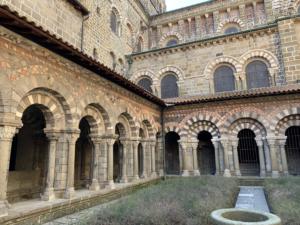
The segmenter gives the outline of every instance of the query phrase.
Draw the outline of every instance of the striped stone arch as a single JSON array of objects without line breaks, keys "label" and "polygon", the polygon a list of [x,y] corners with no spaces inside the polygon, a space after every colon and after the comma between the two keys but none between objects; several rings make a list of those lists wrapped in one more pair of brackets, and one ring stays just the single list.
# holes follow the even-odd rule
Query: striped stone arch
[{"label": "striped stone arch", "polygon": [[16,121],[22,124],[22,117],[25,110],[29,107],[33,105],[37,107],[43,112],[46,122],[46,128],[67,129],[67,124],[71,121],[72,123],[72,117],[70,113],[69,109],[67,105],[63,105],[54,96],[47,92],[39,90],[33,90],[25,95],[21,100],[18,105],[16,111]]},{"label": "striped stone arch", "polygon": [[81,120],[82,118],[86,118],[91,128],[91,134],[94,135],[100,135],[105,133],[106,129],[105,123],[101,113],[94,105],[90,104],[84,110],[81,116]]},{"label": "striped stone arch", "polygon": [[204,71],[204,75],[206,78],[207,79],[211,79],[213,76],[215,69],[220,65],[224,64],[228,64],[232,66],[235,70],[238,73],[242,71],[242,65],[236,58],[229,56],[223,56],[215,58],[213,61],[212,61],[208,63]]},{"label": "striped stone arch", "polygon": [[130,132],[128,136],[126,137],[131,137],[135,138],[138,137],[138,129],[139,125],[136,121],[134,117],[129,113],[128,112],[124,112],[118,117],[124,117],[127,121],[129,125],[129,130],[130,128],[129,132]]},{"label": "striped stone arch", "polygon": [[150,70],[142,70],[144,71],[140,71],[136,73],[132,76],[131,76],[130,80],[136,83],[138,83],[142,78],[146,77],[151,79],[153,83],[153,85],[158,84],[159,81],[158,81],[157,77],[156,77],[154,72]]},{"label": "striped stone arch", "polygon": [[237,137],[239,132],[244,129],[248,129],[252,130],[255,134],[256,137],[265,137],[267,136],[267,132],[264,126],[258,121],[254,119],[250,118],[240,118],[232,123],[229,128],[230,135],[233,136]]},{"label": "striped stone arch", "polygon": [[177,38],[179,43],[182,43],[184,41],[183,36],[179,33],[174,31],[170,31],[166,33],[161,37],[161,38],[159,42],[159,46],[161,47],[165,47],[167,39],[168,41],[169,39],[169,38],[173,37]]},{"label": "striped stone arch", "polygon": [[230,18],[225,20],[221,22],[220,23],[217,29],[217,33],[218,33],[222,32],[223,28],[228,24],[237,24],[240,28],[244,28],[245,26],[244,22],[240,19],[235,17],[236,18]]},{"label": "striped stone arch", "polygon": [[170,123],[166,123],[165,126],[164,130],[165,134],[169,133],[170,132],[176,132],[181,138],[184,134],[183,131],[179,128],[177,123],[172,122]]},{"label": "striped stone arch", "polygon": [[284,137],[286,129],[291,126],[300,126],[300,107],[295,107],[293,108],[284,110],[279,113],[272,119],[271,128],[275,135],[283,135]]},{"label": "striped stone arch", "polygon": [[146,126],[148,135],[149,135],[149,138],[155,138],[155,131],[153,127],[153,126],[155,123],[155,122],[152,117],[145,116],[145,114],[142,114],[142,119],[141,117],[142,124],[144,124]]},{"label": "striped stone arch", "polygon": [[182,81],[184,80],[184,76],[183,72],[180,68],[173,66],[169,65],[171,66],[167,66],[159,71],[158,74],[157,80],[161,81],[162,77],[168,73],[172,73],[176,76],[177,76],[178,81]]},{"label": "striped stone arch", "polygon": [[199,121],[195,122],[189,126],[189,128],[187,131],[187,136],[191,138],[197,139],[198,134],[202,131],[206,131],[210,133],[212,136],[213,137],[217,138],[220,137],[220,133],[219,130],[215,124],[211,122],[206,120],[201,120],[203,121]]},{"label": "striped stone arch", "polygon": [[241,56],[239,60],[244,69],[247,65],[249,60],[257,58],[262,58],[266,60],[271,68],[274,69],[278,69],[278,65],[279,65],[277,58],[272,52],[265,50],[261,49],[258,49],[249,51],[248,52]]}]

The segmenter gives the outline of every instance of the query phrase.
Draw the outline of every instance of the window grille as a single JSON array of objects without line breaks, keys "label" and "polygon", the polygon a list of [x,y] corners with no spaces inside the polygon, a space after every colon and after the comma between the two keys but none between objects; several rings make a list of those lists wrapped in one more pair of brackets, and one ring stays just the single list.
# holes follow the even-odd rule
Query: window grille
[{"label": "window grille", "polygon": [[234,91],[235,89],[235,79],[233,70],[228,66],[222,66],[218,68],[217,68],[214,74],[214,82],[215,92],[219,92]]}]

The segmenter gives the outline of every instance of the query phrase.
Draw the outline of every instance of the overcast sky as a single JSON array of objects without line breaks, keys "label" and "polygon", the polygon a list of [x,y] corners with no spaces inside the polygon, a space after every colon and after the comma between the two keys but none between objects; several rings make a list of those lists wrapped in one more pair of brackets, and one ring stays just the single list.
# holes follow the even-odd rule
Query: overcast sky
[{"label": "overcast sky", "polygon": [[167,7],[167,11],[168,11],[184,7],[192,5],[203,2],[208,1],[206,0],[166,0]]}]

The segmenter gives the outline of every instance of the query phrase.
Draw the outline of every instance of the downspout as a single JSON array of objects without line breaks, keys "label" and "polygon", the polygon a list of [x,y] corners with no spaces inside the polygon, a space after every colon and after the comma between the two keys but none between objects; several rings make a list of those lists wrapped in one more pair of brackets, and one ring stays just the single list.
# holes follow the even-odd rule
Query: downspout
[{"label": "downspout", "polygon": [[89,18],[89,14],[85,16],[84,15],[82,20],[81,35],[81,52],[85,51],[84,50],[83,47],[84,49],[84,22]]},{"label": "downspout", "polygon": [[162,141],[163,159],[163,180],[166,180],[166,162],[165,141],[165,132],[164,115],[164,111],[165,107],[162,107],[161,110],[161,123],[162,131],[161,135]]}]

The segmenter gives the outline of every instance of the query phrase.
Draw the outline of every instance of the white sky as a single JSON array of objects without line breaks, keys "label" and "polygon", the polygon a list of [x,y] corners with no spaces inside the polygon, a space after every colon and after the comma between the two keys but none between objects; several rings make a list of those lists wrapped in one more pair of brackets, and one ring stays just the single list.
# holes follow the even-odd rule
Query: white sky
[{"label": "white sky", "polygon": [[203,2],[208,1],[206,0],[166,0],[167,10],[168,11],[184,7],[192,5]]}]

